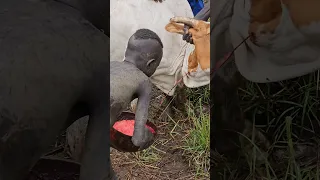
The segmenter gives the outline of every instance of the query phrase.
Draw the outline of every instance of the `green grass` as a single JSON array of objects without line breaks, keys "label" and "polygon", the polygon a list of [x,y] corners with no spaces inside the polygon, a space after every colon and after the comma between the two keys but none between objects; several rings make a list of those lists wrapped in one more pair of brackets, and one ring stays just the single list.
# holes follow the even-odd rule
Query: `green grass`
[{"label": "green grass", "polygon": [[[162,172],[161,165],[163,163],[167,163],[166,161],[181,163],[186,165],[176,169],[181,171],[181,179],[195,179],[200,180],[205,179],[209,179],[209,174],[210,166],[209,162],[210,142],[210,119],[208,110],[210,97],[210,91],[209,86],[202,86],[204,87],[190,89],[185,87],[176,92],[175,101],[181,104],[176,104],[174,116],[165,118],[160,118],[160,113],[155,116],[159,117],[157,126],[159,127],[159,133],[157,139],[151,147],[142,151],[131,153],[126,153],[122,156],[113,156],[115,162],[120,162],[144,169],[144,171],[152,172],[158,175],[161,174],[160,177],[165,176],[169,176],[170,173],[166,172]],[[152,105],[154,112],[163,112],[167,105],[162,108],[156,107],[156,103]],[[127,162],[123,162],[117,159],[123,160],[124,155]],[[177,152],[177,154],[172,154],[172,152]],[[173,159],[168,159],[169,157]]]},{"label": "green grass", "polygon": [[245,87],[239,88],[239,96],[241,100],[241,105],[248,123],[247,128],[245,132],[239,133],[241,138],[242,151],[238,159],[233,162],[227,162],[224,168],[220,171],[221,179],[240,180],[262,179],[269,180],[279,179],[280,180],[317,180],[320,178],[319,169],[320,162],[319,149],[320,116],[319,79],[319,71],[314,73],[294,79],[276,83],[260,84],[247,82]]},{"label": "green grass", "polygon": [[142,151],[136,152],[137,153],[132,153],[132,154],[138,161],[136,162],[140,165],[150,164],[153,163],[158,162],[161,158],[161,157],[157,151],[155,151],[155,147],[153,146],[151,146],[151,147]]},{"label": "green grass", "polygon": [[188,134],[185,139],[185,144],[183,147],[184,151],[187,156],[189,160],[189,164],[194,167],[198,176],[205,177],[209,177],[209,171],[210,167],[209,163],[210,141],[210,120],[209,111],[203,111],[204,106],[209,104],[210,93],[209,86],[205,86],[199,88],[191,89],[187,89],[187,94],[189,98],[188,105],[188,118],[192,124],[190,129],[188,130]]},{"label": "green grass", "polygon": [[[185,144],[183,147],[184,151],[187,156],[189,160],[189,164],[195,168],[198,177],[202,177],[209,178],[210,166],[209,156],[210,150],[210,115],[209,111],[204,113],[202,109],[204,105],[209,105],[210,101],[210,92],[209,85],[197,88],[187,88],[186,93],[188,97],[188,118],[192,123],[192,127],[188,130],[188,134],[185,139]],[[207,21],[210,22],[210,17]]]},{"label": "green grass", "polygon": [[198,88],[187,88],[186,91],[188,98],[189,102],[194,106],[196,106],[195,108],[202,106],[204,104],[209,104],[210,100],[210,88],[208,84],[207,86],[203,86]]}]

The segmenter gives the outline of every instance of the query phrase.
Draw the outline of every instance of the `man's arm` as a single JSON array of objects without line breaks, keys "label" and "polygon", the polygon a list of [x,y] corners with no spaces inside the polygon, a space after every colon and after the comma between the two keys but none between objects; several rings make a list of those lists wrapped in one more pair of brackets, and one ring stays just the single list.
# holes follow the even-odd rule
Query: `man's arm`
[{"label": "man's arm", "polygon": [[137,94],[138,94],[138,100],[135,117],[134,134],[132,138],[132,140],[133,144],[142,148],[149,142],[152,137],[152,133],[148,131],[145,125],[147,121],[148,115],[148,111],[152,87],[151,83],[148,79],[148,81],[144,81],[139,87]]}]

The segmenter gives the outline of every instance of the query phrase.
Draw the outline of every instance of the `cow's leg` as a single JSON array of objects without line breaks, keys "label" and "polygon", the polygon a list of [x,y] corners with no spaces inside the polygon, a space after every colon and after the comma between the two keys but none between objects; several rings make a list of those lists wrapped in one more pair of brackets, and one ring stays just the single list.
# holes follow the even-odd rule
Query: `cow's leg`
[{"label": "cow's leg", "polygon": [[[239,140],[239,136],[237,132],[242,132],[245,126],[245,122],[243,118],[239,103],[237,89],[240,84],[242,78],[236,67],[234,61],[229,61],[225,66],[218,71],[216,75],[212,78],[210,91],[211,95],[211,100],[214,102],[211,102],[211,120],[212,124],[211,128],[213,129],[211,132],[211,151],[216,151],[220,154],[222,154],[228,158],[231,158],[237,155]],[[211,167],[213,173],[218,169],[217,165],[216,167]],[[221,167],[221,164],[218,163],[218,166]],[[212,173],[212,178],[214,175]]]},{"label": "cow's leg", "polygon": [[58,122],[57,119],[64,119],[61,117],[57,117],[50,119],[36,119],[38,118],[23,119],[19,122],[10,124],[5,122],[14,122],[14,120],[7,119],[3,116],[0,120],[4,123],[0,124],[0,127],[7,129],[2,129],[1,133],[0,148],[0,180],[12,180],[23,179],[27,176],[28,172],[37,161],[40,157],[47,149],[54,140],[60,131],[63,126],[63,122]]},{"label": "cow's leg", "polygon": [[87,180],[91,179],[98,180],[117,179],[110,162],[110,117],[110,113],[108,110],[110,107],[110,95],[106,92],[110,89],[109,78],[110,74],[105,72],[105,66],[101,66],[101,69],[97,70],[92,82],[88,85],[91,89],[87,93],[88,100],[90,108],[89,120],[85,136],[85,145],[82,158],[81,159],[80,180]]},{"label": "cow's leg", "polygon": [[14,132],[6,137],[2,137],[6,140],[0,142],[1,155],[0,168],[0,180],[12,180],[23,179],[27,176],[29,168],[31,168],[33,164],[35,164],[38,159],[41,155],[42,150],[44,150],[40,143],[45,141],[40,137],[46,132],[41,130],[37,131],[38,130],[18,130]]},{"label": "cow's leg", "polygon": [[110,156],[109,133],[110,133],[109,129],[110,125],[109,118],[109,112],[104,110],[108,109],[108,106],[105,105],[100,107],[93,112],[90,116],[86,132],[84,153],[82,159],[82,164],[80,174],[80,180],[94,179],[98,180],[111,179],[116,178],[110,162]]}]

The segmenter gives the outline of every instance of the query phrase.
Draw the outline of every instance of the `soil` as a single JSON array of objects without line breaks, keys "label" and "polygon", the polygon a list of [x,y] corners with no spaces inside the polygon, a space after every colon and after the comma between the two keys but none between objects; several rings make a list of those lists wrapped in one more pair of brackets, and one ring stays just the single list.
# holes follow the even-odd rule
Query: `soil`
[{"label": "soil", "polygon": [[[161,91],[154,87],[150,108],[149,106],[149,120],[157,126],[157,139],[152,148],[149,148],[146,152],[130,153],[123,153],[116,150],[112,149],[111,153],[112,165],[120,180],[140,180],[144,179],[149,180],[169,180],[173,179],[178,180],[187,180],[195,179],[200,180],[205,179],[209,179],[209,177],[202,177],[196,176],[195,170],[189,166],[189,160],[183,155],[183,151],[181,148],[184,138],[187,134],[186,130],[190,124],[179,109],[182,107],[177,107],[173,119],[163,118],[158,118],[161,116],[164,107],[159,107],[163,97]],[[65,133],[57,138],[56,144],[52,146],[51,152],[49,153],[51,157],[59,157],[67,160],[67,162],[63,163],[52,160],[41,160],[36,164],[27,180],[77,180],[79,177],[79,166],[68,161],[72,156],[67,148],[65,140]],[[180,127],[176,126],[174,122],[176,122]],[[185,103],[179,103],[183,105]]]},{"label": "soil", "polygon": [[79,178],[80,165],[76,163],[69,160],[67,160],[61,159],[64,161],[60,161],[62,160],[58,158],[41,158],[34,167],[30,173],[28,178],[25,180],[78,180]]},{"label": "soil", "polygon": [[[140,180],[144,179],[149,180],[187,180],[195,179],[199,180],[204,179],[209,179],[209,177],[196,177],[196,172],[189,166],[189,162],[181,148],[184,138],[187,134],[187,130],[190,123],[179,109],[184,109],[184,107],[175,107],[177,108],[174,113],[174,116],[172,120],[165,118],[159,118],[165,107],[160,107],[160,103],[163,99],[161,91],[156,88],[153,88],[153,94],[150,106],[149,107],[149,115],[148,119],[156,125],[158,129],[158,134],[156,142],[153,144],[154,148],[150,147],[146,153],[123,153],[113,149],[111,153],[112,164],[115,171],[118,175],[120,180]],[[174,128],[175,126],[174,122],[177,122],[181,127]],[[180,102],[180,106],[184,104]],[[154,160],[150,160],[153,156]]]}]

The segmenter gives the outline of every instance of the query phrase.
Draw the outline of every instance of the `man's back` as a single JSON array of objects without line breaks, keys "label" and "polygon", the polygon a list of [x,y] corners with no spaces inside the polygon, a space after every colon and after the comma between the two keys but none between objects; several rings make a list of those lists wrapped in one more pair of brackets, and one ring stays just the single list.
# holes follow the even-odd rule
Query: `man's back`
[{"label": "man's back", "polygon": [[111,61],[110,64],[110,104],[111,116],[116,115],[126,109],[129,103],[135,98],[136,98],[136,94],[139,87],[143,82],[148,81],[149,81],[148,77],[140,70],[132,64],[127,62],[123,62]]},{"label": "man's back", "polygon": [[170,92],[171,95],[174,91],[173,87],[175,82],[180,75],[180,70],[185,52],[186,47],[188,46],[179,35],[166,32],[164,28],[171,18],[175,16],[192,17],[194,16],[187,0],[172,0],[164,1],[161,3],[156,3],[152,1],[144,0],[138,0],[134,1],[130,0],[110,0],[110,53],[111,61],[122,61],[124,57],[124,53],[126,48],[126,44],[131,34],[133,34],[137,29],[146,28],[155,32],[161,38],[163,45],[163,57],[157,70],[150,79],[159,89],[166,93]]}]

